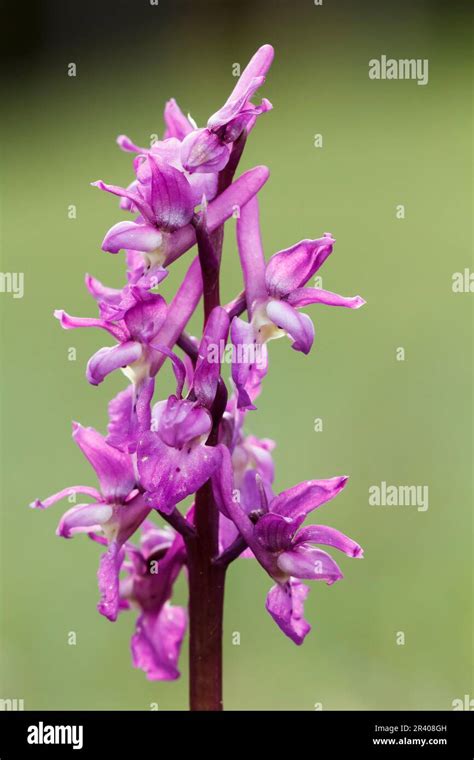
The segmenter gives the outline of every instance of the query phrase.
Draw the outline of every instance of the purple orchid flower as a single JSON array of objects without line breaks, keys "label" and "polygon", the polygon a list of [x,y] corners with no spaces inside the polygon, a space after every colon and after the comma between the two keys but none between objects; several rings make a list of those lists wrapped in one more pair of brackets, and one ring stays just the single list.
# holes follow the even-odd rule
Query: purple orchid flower
[{"label": "purple orchid flower", "polygon": [[[136,168],[139,161],[143,161],[144,156],[150,156],[158,161],[163,162],[182,174],[188,184],[187,191],[194,207],[199,205],[204,194],[208,200],[212,200],[216,195],[218,178],[217,173],[209,174],[193,174],[185,169],[182,162],[182,139],[175,136],[166,137],[162,140],[156,140],[149,149],[137,146],[126,135],[121,135],[116,139],[119,146],[123,151],[136,153],[139,157],[134,164]],[[120,208],[137,213],[139,213],[139,209],[130,196],[140,190],[140,182],[137,177],[126,189],[128,194],[120,198]],[[186,118],[189,129],[193,131],[193,127]]]},{"label": "purple orchid flower", "polygon": [[253,511],[249,515],[232,496],[234,488],[231,458],[227,449],[222,446],[222,464],[213,477],[214,490],[219,507],[225,516],[233,521],[260,564],[277,583],[268,594],[266,607],[283,632],[297,644],[302,643],[311,626],[303,619],[303,603],[308,591],[307,587],[300,583],[301,579],[321,580],[330,585],[343,577],[341,570],[329,554],[313,546],[314,543],[331,546],[352,557],[363,557],[363,551],[356,542],[333,528],[320,525],[311,525],[299,530],[306,517],[314,510],[335,497],[345,486],[348,478],[344,476],[325,480],[306,481],[269,499],[264,489],[260,488],[260,498]]},{"label": "purple orchid flower", "polygon": [[98,385],[114,370],[121,369],[132,382],[138,395],[147,386],[149,394],[153,392],[152,380],[163,363],[162,352],[154,347],[154,343],[173,345],[194,310],[202,292],[202,280],[199,263],[196,259],[189,269],[181,286],[169,307],[161,295],[151,293],[138,285],[127,285],[121,290],[107,288],[90,276],[86,276],[86,286],[99,304],[100,319],[74,317],[61,310],[55,310],[54,315],[65,329],[74,329],[82,327],[98,327],[110,333],[118,342],[117,346],[100,348],[89,360],[86,372],[87,380],[94,385]]},{"label": "purple orchid flower", "polygon": [[[306,283],[315,275],[332,251],[335,240],[328,232],[318,239],[301,241],[293,246],[277,253],[265,264],[260,234],[258,202],[255,197],[242,209],[237,224],[237,240],[246,289],[247,308],[250,324],[237,317],[233,320],[231,328],[232,343],[238,348],[262,344],[286,334],[292,340],[292,349],[308,354],[314,341],[314,327],[310,318],[297,310],[308,305],[318,303],[355,309],[359,308],[366,302],[360,296],[346,297],[319,288],[305,287]],[[246,389],[247,380],[252,364],[244,359],[233,363],[233,378],[239,392],[239,405],[252,408]]]},{"label": "purple orchid flower", "polygon": [[[196,243],[196,233],[193,224],[186,224],[176,227],[173,232],[159,228],[159,219],[148,221],[146,217],[140,216],[133,222],[120,222],[111,227],[103,240],[102,249],[111,253],[117,253],[123,248],[145,253],[152,267],[168,266]],[[243,174],[208,205],[207,222],[210,233],[215,230],[231,217],[235,209],[245,205],[261,188],[268,179],[269,172],[266,166],[257,166]],[[161,183],[163,192],[160,196],[164,207],[158,216],[165,218],[175,218],[166,193],[166,182]],[[129,191],[119,187],[95,182],[96,186],[118,195],[130,197]],[[186,213],[181,214],[181,221],[193,215],[188,213],[193,201],[186,187]],[[186,180],[183,176],[182,182],[170,183],[170,192],[176,193]],[[132,193],[131,203],[137,193]],[[176,180],[176,173],[172,175]]]},{"label": "purple orchid flower", "polygon": [[54,314],[64,329],[74,329],[80,327],[100,327],[110,333],[119,341],[116,346],[100,348],[89,360],[86,373],[88,381],[93,385],[99,385],[107,375],[121,367],[134,383],[138,384],[155,374],[154,360],[156,353],[151,345],[167,317],[167,307],[165,301],[161,295],[144,292],[136,286],[125,286],[117,303],[112,303],[108,300],[102,299],[101,306],[102,315],[107,314],[106,318],[94,320],[73,317],[58,309]]},{"label": "purple orchid flower", "polygon": [[[73,438],[96,472],[101,490],[84,486],[71,486],[43,500],[36,500],[30,505],[34,508],[45,509],[66,497],[81,493],[93,498],[95,502],[75,505],[62,516],[56,534],[68,539],[79,533],[95,534],[100,530],[104,534],[108,549],[101,557],[98,578],[101,598],[98,607],[99,612],[112,621],[116,619],[119,608],[119,572],[123,557],[123,545],[137,529],[149,513],[150,508],[136,487],[137,483],[132,457],[126,450],[115,445],[93,428],[85,428],[74,422],[73,427]],[[128,431],[123,431],[122,438],[118,434],[116,420],[111,419],[114,442],[125,446]]]},{"label": "purple orchid flower", "polygon": [[212,115],[207,122],[207,127],[189,132],[183,139],[181,150],[181,162],[186,171],[192,174],[196,173],[213,174],[224,169],[229,159],[232,145],[244,131],[248,134],[253,127],[258,116],[272,109],[272,104],[264,98],[259,106],[252,105],[251,98],[265,81],[265,76],[271,65],[275,53],[271,45],[265,45],[259,48],[243,72],[230,96],[222,108]]},{"label": "purple orchid flower", "polygon": [[140,549],[129,542],[125,545],[125,559],[121,568],[127,574],[120,582],[120,595],[123,605],[129,608],[138,607],[140,612],[131,642],[132,660],[134,666],[143,670],[149,680],[173,680],[179,677],[178,660],[187,623],[187,616],[184,608],[169,604],[174,584],[184,564],[186,557],[184,541],[180,535],[169,529],[161,530],[148,520],[141,525]]},{"label": "purple orchid flower", "polygon": [[142,485],[146,489],[145,496],[146,503],[168,515],[177,503],[200,488],[210,477],[220,462],[220,448],[205,445],[212,428],[211,408],[216,395],[220,372],[221,355],[216,356],[208,350],[213,347],[220,354],[228,334],[229,321],[226,311],[221,307],[216,307],[209,316],[200,346],[191,389],[188,398],[181,398],[186,371],[182,361],[169,351],[178,381],[176,394],[153,406],[151,429],[141,436],[137,449],[139,474]]},{"label": "purple orchid flower", "polygon": [[[99,310],[96,318],[74,317],[59,309],[55,314],[64,328],[99,327],[113,337],[117,344],[99,349],[87,363],[87,380],[97,386],[115,369],[121,369],[131,383],[110,401],[107,436],[74,423],[72,436],[98,475],[99,488],[72,486],[30,506],[42,509],[73,495],[74,505],[62,516],[56,533],[66,539],[83,532],[106,549],[99,562],[99,612],[113,622],[123,610],[139,609],[131,646],[133,664],[151,680],[178,678],[178,660],[187,623],[186,610],[171,603],[175,581],[185,566],[189,588],[191,709],[222,709],[221,672],[222,615],[226,568],[237,557],[254,557],[275,583],[267,594],[266,608],[281,630],[298,645],[311,629],[303,614],[308,588],[302,581],[317,580],[332,584],[343,577],[338,564],[319,545],[333,547],[351,557],[363,557],[360,545],[336,529],[322,525],[303,525],[309,513],[335,497],[346,485],[347,477],[307,481],[275,495],[274,488],[273,440],[246,434],[244,427],[269,371],[267,341],[288,334],[295,350],[308,354],[314,339],[313,323],[300,309],[314,303],[357,308],[365,302],[358,296],[349,298],[306,285],[333,251],[332,235],[300,242],[265,261],[261,239],[257,195],[270,175],[266,166],[256,166],[232,181],[247,139],[259,116],[272,108],[270,101],[252,102],[272,63],[273,47],[265,45],[257,50],[225,104],[200,128],[170,99],[165,106],[163,139],[144,149],[122,134],[117,144],[133,155],[134,180],[125,188],[99,181],[92,184],[120,198],[120,208],[135,217],[114,225],[107,233],[101,248],[112,253],[126,251],[126,282],[122,288],[110,288],[87,274],[85,283]],[[245,288],[224,307],[220,306],[220,267],[223,253],[224,223],[237,215],[237,241]],[[155,289],[167,277],[170,265],[196,244],[198,251],[169,305]],[[168,358],[176,377],[176,393],[154,403],[155,377]],[[187,325],[202,297],[205,328],[200,339],[187,334]],[[232,349],[231,399],[220,369]],[[172,526],[163,531],[150,521],[152,510]],[[186,516],[177,506],[189,496],[196,496]],[[87,496],[87,503],[75,504],[77,493]],[[131,537],[140,529],[139,545]],[[248,321],[239,318],[247,309]]]},{"label": "purple orchid flower", "polygon": [[[163,236],[185,226],[191,221],[195,209],[189,184],[184,174],[169,164],[160,156],[150,152],[136,157],[134,164],[137,179],[131,189],[127,189],[104,183],[101,179],[91,184],[100,189],[125,198],[130,202],[131,208],[140,214],[139,223],[132,227],[128,226],[128,234],[121,236],[120,247],[142,251],[154,258],[154,263],[162,264],[163,260],[158,252],[162,246]],[[117,241],[115,229],[115,243]]]}]

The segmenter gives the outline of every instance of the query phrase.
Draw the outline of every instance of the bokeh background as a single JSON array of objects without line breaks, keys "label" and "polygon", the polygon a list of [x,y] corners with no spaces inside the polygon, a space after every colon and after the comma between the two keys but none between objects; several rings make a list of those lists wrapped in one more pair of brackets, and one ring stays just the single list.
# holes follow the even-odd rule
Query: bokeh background
[{"label": "bokeh background", "polygon": [[[63,332],[52,317],[54,307],[85,316],[96,313],[82,282],[86,271],[117,287],[123,282],[124,259],[99,250],[105,230],[123,217],[114,199],[88,186],[96,178],[127,185],[131,177],[131,158],[116,147],[115,136],[125,132],[141,145],[162,130],[162,105],[171,95],[201,124],[223,103],[234,84],[232,64],[244,64],[259,45],[271,41],[277,55],[263,92],[275,109],[260,119],[246,150],[241,169],[264,163],[272,174],[261,195],[263,241],[268,255],[301,239],[332,231],[338,242],[323,271],[323,286],[346,295],[361,293],[368,305],[358,312],[310,306],[317,333],[315,348],[307,359],[291,350],[286,339],[270,344],[271,370],[256,411],[248,420],[249,432],[276,439],[277,490],[308,478],[350,474],[345,493],[319,511],[318,519],[355,537],[366,548],[364,561],[340,560],[346,579],[331,588],[313,583],[305,610],[314,630],[299,649],[281,634],[263,607],[270,580],[253,561],[238,561],[228,574],[225,619],[225,703],[228,709],[415,709],[451,709],[453,700],[472,693],[472,293],[452,293],[452,274],[470,266],[471,138],[469,51],[470,17],[464,5],[454,2],[372,2],[250,0],[246,2],[107,0],[102,2],[46,1],[9,6],[4,44],[2,171],[2,272],[25,272],[25,298],[0,293],[2,315],[1,698],[24,698],[26,709],[151,709],[187,709],[187,644],[182,655],[182,679],[173,683],[150,683],[129,662],[133,616],[124,613],[114,626],[96,613],[98,546],[80,536],[69,542],[54,537],[61,504],[42,514],[28,510],[28,502],[75,483],[95,483],[94,474],[69,437],[72,418],[104,430],[107,402],[126,382],[116,375],[94,389],[84,380],[85,361],[107,340],[97,331]],[[368,60],[382,56],[429,59],[429,82],[368,80]],[[368,506],[368,488],[383,481],[394,485],[429,485],[429,508]],[[231,298],[241,287],[232,219],[227,226],[223,282],[224,298]],[[173,267],[162,293],[170,295],[179,282],[189,257]],[[171,391],[171,376],[165,367],[158,381],[160,396]],[[77,63],[77,77],[66,76],[69,62]],[[396,219],[396,205],[405,205],[406,219]],[[314,432],[314,418],[323,418],[323,432]],[[77,219],[68,219],[68,205],[77,206]],[[77,348],[77,362],[68,361],[68,348]],[[77,634],[77,646],[67,645],[70,631]],[[395,360],[398,347],[405,348],[405,361]],[[323,148],[313,147],[317,133],[323,135]],[[185,585],[180,582],[177,599],[185,601]],[[232,645],[233,632],[240,632],[240,646]],[[405,645],[397,645],[397,632],[405,633]]]}]

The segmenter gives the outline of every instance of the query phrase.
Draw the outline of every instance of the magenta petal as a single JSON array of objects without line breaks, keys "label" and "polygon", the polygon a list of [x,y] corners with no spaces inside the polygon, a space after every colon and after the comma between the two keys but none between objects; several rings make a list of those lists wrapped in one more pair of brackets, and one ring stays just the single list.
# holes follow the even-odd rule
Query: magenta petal
[{"label": "magenta petal", "polygon": [[312,304],[319,303],[331,306],[337,306],[358,309],[366,303],[364,299],[359,296],[349,297],[345,297],[329,291],[317,288],[308,288],[305,287],[297,289],[288,295],[287,301],[294,307],[302,307]]},{"label": "magenta petal", "polygon": [[117,143],[122,150],[126,152],[139,153],[145,153],[146,149],[138,146],[126,135],[119,135],[116,140]]},{"label": "magenta petal", "polygon": [[120,301],[122,296],[122,290],[105,286],[97,279],[87,273],[85,276],[85,281],[86,287],[95,300],[99,301],[103,300],[112,303],[116,303]]},{"label": "magenta petal", "polygon": [[326,582],[330,585],[343,578],[343,574],[337,564],[329,554],[308,544],[299,544],[291,550],[283,552],[278,558],[277,563],[279,568],[290,576],[305,579],[321,580]]},{"label": "magenta petal", "polygon": [[132,364],[142,357],[142,347],[140,343],[131,341],[112,347],[105,347],[96,352],[87,363],[86,376],[89,382],[93,385],[99,385],[104,379],[109,374],[115,370]]},{"label": "magenta petal", "polygon": [[229,327],[229,318],[224,308],[216,307],[210,312],[199,348],[198,358],[196,364],[193,386],[197,400],[204,406],[210,409],[216,394]]},{"label": "magenta petal", "polygon": [[148,505],[169,514],[177,503],[200,488],[211,476],[221,461],[221,453],[219,448],[206,446],[200,443],[192,445],[184,445],[182,451],[166,445],[157,434],[152,432],[143,434],[138,446],[138,466],[141,482],[148,492],[146,496]]},{"label": "magenta petal", "polygon": [[259,519],[255,528],[255,534],[257,539],[264,548],[271,552],[276,552],[287,549],[291,546],[291,540],[297,528],[291,519],[272,513],[266,513]]},{"label": "magenta petal", "polygon": [[101,529],[102,524],[108,521],[113,513],[112,506],[100,502],[95,504],[87,504],[77,505],[73,507],[64,514],[59,523],[56,533],[57,535],[65,538],[69,538],[78,533],[84,533],[95,532]]},{"label": "magenta petal", "polygon": [[30,503],[30,508],[39,509],[44,509],[48,508],[62,499],[81,493],[90,496],[98,501],[101,501],[101,495],[97,490],[97,489],[86,486],[71,486],[60,491],[42,500],[37,499]]},{"label": "magenta petal", "polygon": [[331,546],[351,557],[358,558],[362,558],[364,553],[362,547],[356,542],[349,537],[334,528],[322,525],[310,525],[300,530],[296,535],[294,541],[295,546],[301,543],[314,543]]},{"label": "magenta petal", "polygon": [[209,130],[216,130],[226,125],[232,120],[236,118],[244,108],[246,104],[266,79],[262,76],[251,78],[245,89],[242,89],[236,96],[234,91],[222,108],[220,109],[209,118],[207,124]]},{"label": "magenta petal", "polygon": [[66,330],[80,328],[98,328],[106,330],[118,340],[120,340],[126,337],[123,330],[120,327],[113,324],[102,319],[75,317],[69,315],[63,310],[54,310],[54,317],[58,319],[62,327]]},{"label": "magenta petal", "polygon": [[85,428],[77,423],[73,423],[73,438],[96,472],[100,485],[100,489],[105,499],[109,502],[120,502],[129,494],[135,484],[135,478],[131,459],[129,455],[109,445],[101,434],[92,428]]},{"label": "magenta petal", "polygon": [[117,253],[120,249],[132,249],[138,251],[151,253],[160,247],[163,241],[163,235],[155,226],[148,224],[126,221],[115,224],[107,233],[102,244],[102,250],[113,253]]},{"label": "magenta petal", "polygon": [[[262,503],[263,501],[267,502],[271,500],[273,496],[269,483],[264,480],[259,484],[257,477],[260,473],[255,469],[252,468],[245,471],[243,478],[239,484],[240,498],[240,503],[245,512],[248,514],[253,511],[262,509],[266,512],[268,508],[266,503]],[[254,533],[258,538],[258,532],[255,528]],[[265,498],[263,500],[262,491],[262,485]]]},{"label": "magenta petal", "polygon": [[118,393],[108,404],[108,415],[109,419],[108,428],[108,434],[106,440],[112,446],[126,450],[129,442],[133,404],[133,400],[134,390],[131,384],[126,389]]},{"label": "magenta petal", "polygon": [[242,73],[229,99],[234,100],[238,98],[244,93],[248,91],[249,84],[258,77],[265,77],[272,63],[274,56],[274,48],[269,44],[265,44],[258,49],[249,62]]},{"label": "magenta petal", "polygon": [[273,500],[270,507],[271,511],[280,515],[303,521],[308,514],[323,504],[333,499],[346,485],[348,479],[347,475],[325,480],[319,480],[307,481],[299,484],[278,494]]},{"label": "magenta petal", "polygon": [[170,446],[180,449],[186,444],[197,438],[207,439],[212,426],[211,414],[194,402],[186,399],[179,399],[175,396],[171,396],[165,401],[157,403],[153,410],[153,420],[152,429],[157,430],[162,441]]},{"label": "magenta petal", "polygon": [[111,543],[107,551],[101,556],[97,575],[100,595],[100,599],[97,608],[100,614],[101,614],[113,622],[117,619],[119,608],[119,575],[120,569],[124,556],[123,550],[118,549],[117,544]]},{"label": "magenta petal", "polygon": [[305,284],[318,270],[332,251],[335,241],[328,232],[321,238],[312,240],[308,239],[303,240],[291,247],[275,254],[270,259],[266,268],[266,283],[269,294],[276,297],[283,297]]},{"label": "magenta petal", "polygon": [[149,515],[150,509],[149,505],[145,503],[144,494],[138,493],[123,504],[116,507],[114,514],[113,522],[117,532],[116,539],[118,546],[122,546],[135,532]]},{"label": "magenta petal", "polygon": [[167,315],[167,306],[163,297],[158,294],[147,294],[146,300],[140,300],[131,308],[127,310],[125,315],[124,320],[129,332],[131,339],[144,344],[149,343],[159,331],[165,320]]},{"label": "magenta petal", "polygon": [[[142,164],[143,169],[146,173],[143,178],[146,182],[149,176],[149,185],[146,185],[149,202],[154,214],[154,220],[158,228],[171,232],[188,224],[193,216],[193,206],[189,184],[184,174],[177,169],[167,164],[154,155],[148,154],[146,163]],[[141,182],[141,171],[139,168],[138,177]],[[134,248],[138,248],[135,244]]]},{"label": "magenta petal", "polygon": [[303,643],[304,639],[311,629],[310,625],[304,618],[304,602],[310,589],[305,585],[300,583],[294,579],[290,579],[285,585],[278,584],[272,587],[267,595],[266,608],[284,634],[290,638],[295,644],[300,645]]},{"label": "magenta petal", "polygon": [[137,620],[136,629],[131,641],[132,659],[134,666],[144,671],[149,680],[174,680],[180,676],[177,666],[187,621],[185,609],[166,603],[158,613],[152,612],[144,612]]},{"label": "magenta petal", "polygon": [[239,531],[233,522],[221,513],[219,515],[219,553],[221,553],[231,545],[239,535]]},{"label": "magenta petal", "polygon": [[131,385],[117,395],[108,405],[109,422],[108,427],[107,443],[124,451],[135,452],[138,434],[149,429],[151,416],[150,405],[154,390],[154,378],[143,379],[140,383]]},{"label": "magenta petal", "polygon": [[155,378],[146,378],[139,383],[134,385],[134,415],[132,415],[133,426],[132,427],[134,440],[133,451],[136,447],[136,439],[141,432],[150,429],[151,419],[151,404],[154,392],[155,382]]},{"label": "magenta petal", "polygon": [[[212,480],[213,494],[218,508],[221,513],[231,521],[234,510],[233,498],[234,490],[234,480],[232,462],[228,447],[221,445],[222,459],[220,466],[214,474]],[[254,528],[251,522],[246,517],[247,529],[243,534],[245,538],[249,537],[253,537]]]},{"label": "magenta petal", "polygon": [[171,99],[166,102],[164,113],[165,128],[164,140],[173,137],[182,141],[186,135],[194,129],[179,107],[175,99]]},{"label": "magenta petal", "polygon": [[292,349],[308,354],[312,346],[314,339],[314,327],[312,322],[308,315],[299,312],[285,301],[272,300],[267,304],[266,311],[267,315],[274,324],[285,331],[292,341]]},{"label": "magenta petal", "polygon": [[252,325],[237,317],[232,320],[230,335],[233,347],[234,347],[232,361],[232,378],[236,386],[237,392],[237,407],[240,409],[255,409],[250,395],[247,389],[247,385],[252,367],[255,363],[257,347],[257,341],[253,325]]},{"label": "magenta petal", "polygon": [[101,180],[99,180],[90,184],[102,190],[106,191],[125,199],[134,207],[150,222],[152,221],[150,214],[150,210],[147,204],[138,192],[136,192],[117,186],[105,183]]},{"label": "magenta petal", "polygon": [[205,128],[191,132],[183,141],[181,149],[181,161],[185,170],[191,173],[197,172],[204,173],[220,172],[226,165],[228,161],[230,153],[229,146],[225,145],[216,134]]},{"label": "magenta petal", "polygon": [[261,238],[259,218],[259,208],[257,196],[254,196],[249,202],[242,207],[236,225],[238,250],[243,273],[248,313],[251,319],[255,300],[267,298],[267,290],[265,280],[265,260]]}]

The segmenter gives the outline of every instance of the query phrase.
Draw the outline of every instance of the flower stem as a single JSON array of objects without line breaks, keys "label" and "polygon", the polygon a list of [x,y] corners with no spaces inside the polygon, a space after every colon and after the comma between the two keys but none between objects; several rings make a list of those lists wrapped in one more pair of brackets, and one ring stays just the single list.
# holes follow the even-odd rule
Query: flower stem
[{"label": "flower stem", "polygon": [[[222,639],[226,566],[215,562],[219,549],[219,514],[214,497],[210,479],[197,491],[194,506],[194,521],[195,535],[186,538],[189,585],[189,613],[190,643],[189,648],[190,710],[195,711],[221,711],[223,707],[222,682]],[[213,308],[220,305],[219,275],[222,252],[224,225],[210,235],[206,223],[206,208],[193,219],[195,230],[203,282],[204,326]],[[211,413],[214,424],[206,445],[217,446],[219,425],[226,407],[227,390],[221,378]],[[231,183],[245,144],[244,134],[234,145],[228,165],[219,175],[218,192],[222,192]],[[185,337],[181,336],[182,343],[186,343]]]},{"label": "flower stem", "polygon": [[190,710],[219,711],[223,709],[222,692],[222,644],[225,568],[214,565],[212,560],[217,548],[217,539],[218,517],[210,480],[196,494],[194,521],[197,537],[187,541],[189,582],[190,656]]}]

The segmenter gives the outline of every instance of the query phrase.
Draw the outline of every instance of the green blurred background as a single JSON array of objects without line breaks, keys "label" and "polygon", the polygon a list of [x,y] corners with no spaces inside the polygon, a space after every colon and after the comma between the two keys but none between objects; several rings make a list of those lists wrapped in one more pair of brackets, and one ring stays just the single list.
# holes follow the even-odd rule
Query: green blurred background
[{"label": "green blurred background", "polygon": [[[470,133],[469,14],[457,3],[402,3],[296,2],[160,2],[157,6],[129,1],[100,3],[35,3],[24,23],[21,47],[8,40],[12,77],[4,81],[2,226],[3,272],[25,272],[25,298],[1,294],[2,336],[1,698],[24,698],[26,709],[151,709],[187,708],[187,643],[182,654],[182,679],[173,683],[150,683],[130,663],[129,644],[134,617],[125,612],[114,626],[96,613],[98,546],[80,536],[69,543],[53,535],[63,507],[36,514],[26,507],[31,500],[76,483],[95,484],[94,474],[70,438],[71,419],[105,430],[107,402],[126,382],[119,374],[94,389],[83,375],[87,358],[108,340],[99,331],[63,332],[51,315],[56,307],[76,315],[93,316],[96,310],[82,283],[86,271],[117,287],[124,281],[124,259],[99,250],[105,230],[124,216],[113,199],[88,186],[96,178],[124,185],[132,179],[131,158],[116,147],[115,136],[125,132],[141,145],[162,130],[162,106],[171,95],[202,125],[226,98],[234,84],[232,63],[244,64],[260,44],[272,42],[277,55],[263,92],[275,109],[260,119],[246,150],[242,168],[266,163],[272,174],[261,195],[263,237],[267,256],[299,239],[332,231],[338,242],[323,270],[323,287],[346,295],[363,294],[368,304],[358,312],[310,306],[316,329],[316,345],[309,358],[291,351],[287,340],[270,343],[271,370],[256,412],[247,419],[250,433],[275,438],[278,491],[304,479],[348,473],[351,481],[342,496],[320,510],[316,520],[343,530],[365,546],[364,561],[340,560],[346,579],[332,587],[312,583],[305,611],[314,629],[299,649],[281,634],[263,607],[270,580],[253,561],[238,561],[228,573],[225,618],[225,704],[228,709],[373,709],[451,709],[453,700],[472,693],[472,294],[451,292],[452,274],[472,265],[470,250]],[[429,58],[429,85],[422,87],[411,81],[370,81],[367,61],[383,54],[396,58]],[[379,483],[429,485],[429,508],[368,506],[368,488]],[[229,299],[241,288],[233,220],[227,224],[223,285],[224,298]],[[190,254],[173,267],[162,291],[167,298],[178,285]],[[171,391],[171,377],[166,366],[157,383],[160,397]],[[77,78],[67,77],[67,63],[77,63]],[[406,219],[396,219],[396,205],[405,204]],[[77,206],[77,220],[68,219],[68,205]],[[314,432],[314,418],[323,418],[323,432]],[[314,134],[323,135],[323,148],[314,148]],[[68,347],[77,349],[77,362],[68,361]],[[405,362],[396,360],[396,348],[405,348]],[[77,646],[67,645],[70,631],[77,633]],[[405,646],[396,645],[397,632],[405,632]],[[184,581],[179,582],[178,599],[185,601]],[[233,632],[240,632],[240,646],[232,645]]]}]

